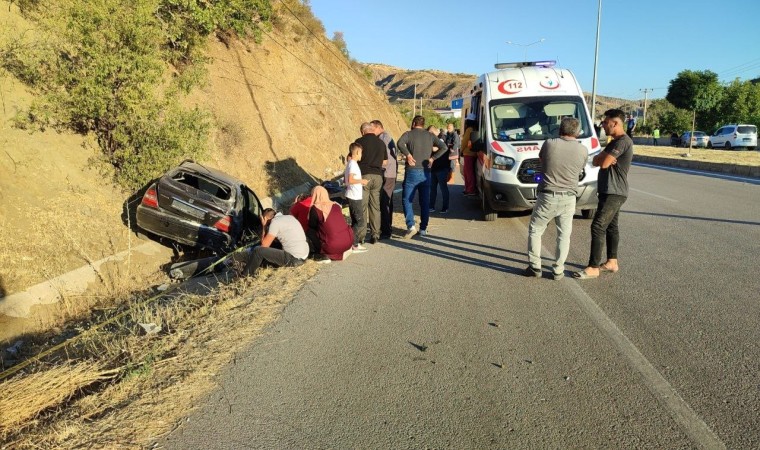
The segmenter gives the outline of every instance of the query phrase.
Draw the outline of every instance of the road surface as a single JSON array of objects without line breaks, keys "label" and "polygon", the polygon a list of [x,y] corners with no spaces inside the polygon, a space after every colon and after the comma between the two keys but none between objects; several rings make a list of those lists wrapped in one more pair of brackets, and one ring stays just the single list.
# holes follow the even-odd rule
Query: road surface
[{"label": "road surface", "polygon": [[[221,387],[177,430],[159,443],[175,449],[317,448],[760,448],[760,262],[760,184],[635,165],[630,174],[632,190],[621,216],[621,271],[595,280],[549,279],[547,257],[543,280],[519,276],[526,263],[528,214],[510,215],[493,222],[481,222],[476,199],[462,198],[460,186],[452,187],[453,211],[447,216],[433,215],[428,236],[407,241],[395,239],[372,246],[369,252],[326,267],[286,309],[281,320],[220,376]],[[571,271],[585,266],[588,257],[591,222],[576,217],[569,260]],[[553,250],[554,233],[551,227],[544,236],[544,248]]]}]

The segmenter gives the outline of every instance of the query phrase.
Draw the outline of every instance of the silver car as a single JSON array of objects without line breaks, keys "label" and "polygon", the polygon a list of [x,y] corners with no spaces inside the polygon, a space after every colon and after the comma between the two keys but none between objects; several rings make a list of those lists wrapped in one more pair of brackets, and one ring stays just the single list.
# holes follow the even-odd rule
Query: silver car
[{"label": "silver car", "polygon": [[705,133],[701,131],[694,131],[693,135],[692,137],[692,132],[688,131],[683,133],[680,139],[680,143],[682,147],[689,147],[691,144],[691,147],[707,147],[709,143],[709,136]]}]

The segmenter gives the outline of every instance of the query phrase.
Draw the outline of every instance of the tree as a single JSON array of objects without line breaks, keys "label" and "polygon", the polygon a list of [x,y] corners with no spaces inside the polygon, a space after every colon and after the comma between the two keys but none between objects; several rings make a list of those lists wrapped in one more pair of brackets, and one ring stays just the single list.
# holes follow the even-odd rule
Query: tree
[{"label": "tree", "polygon": [[685,70],[680,72],[675,79],[671,80],[666,97],[668,101],[678,108],[689,110],[699,119],[698,123],[699,127],[707,126],[709,129],[712,125],[709,117],[704,117],[703,113],[709,112],[720,101],[723,91],[723,89],[718,80],[718,75],[714,72],[708,70],[704,71],[697,71]]},{"label": "tree", "polygon": [[335,31],[333,36],[332,41],[344,56],[348,59],[349,57],[349,53],[346,42],[344,38],[344,33],[340,31]]}]

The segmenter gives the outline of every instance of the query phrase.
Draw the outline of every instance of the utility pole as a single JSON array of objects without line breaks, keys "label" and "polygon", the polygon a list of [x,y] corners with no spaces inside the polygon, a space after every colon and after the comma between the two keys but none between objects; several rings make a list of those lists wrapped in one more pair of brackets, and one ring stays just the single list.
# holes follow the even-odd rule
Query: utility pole
[{"label": "utility pole", "polygon": [[417,116],[416,115],[416,104],[417,94],[417,85],[415,82],[414,89],[413,110],[413,117]]},{"label": "utility pole", "polygon": [[597,72],[599,49],[600,30],[601,22],[601,14],[602,0],[599,0],[598,7],[597,28],[596,35],[595,54],[594,58],[593,77],[592,89],[591,104],[591,118],[592,122],[596,123],[596,90]]},{"label": "utility pole", "polygon": [[649,88],[643,88],[645,89],[640,89],[641,92],[644,92],[645,97],[644,102],[644,106],[643,123],[646,124],[647,111],[647,107],[648,93],[653,91],[653,89]]}]

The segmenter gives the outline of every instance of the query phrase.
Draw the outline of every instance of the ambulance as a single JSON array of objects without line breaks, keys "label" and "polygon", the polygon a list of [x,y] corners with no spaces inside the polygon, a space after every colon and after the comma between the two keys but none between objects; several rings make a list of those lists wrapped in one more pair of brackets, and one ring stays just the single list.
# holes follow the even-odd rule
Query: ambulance
[{"label": "ambulance", "polygon": [[585,218],[592,218],[596,209],[598,167],[592,167],[591,160],[601,149],[582,91],[573,73],[566,69],[555,68],[555,61],[496,63],[496,71],[480,75],[469,93],[463,100],[462,117],[476,120],[477,126],[472,135],[473,150],[478,152],[476,180],[485,221],[495,220],[499,211],[531,210],[535,204],[537,187],[542,177],[540,170],[539,150],[546,139],[559,137],[559,126],[563,117],[574,117],[580,121],[581,133],[578,139],[588,151],[587,163],[578,181],[576,206]]}]

